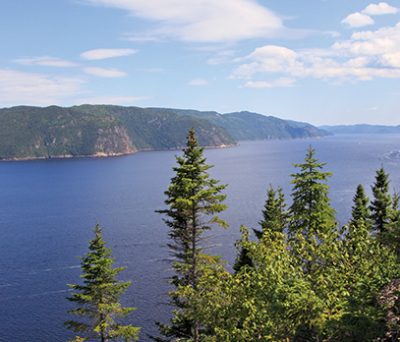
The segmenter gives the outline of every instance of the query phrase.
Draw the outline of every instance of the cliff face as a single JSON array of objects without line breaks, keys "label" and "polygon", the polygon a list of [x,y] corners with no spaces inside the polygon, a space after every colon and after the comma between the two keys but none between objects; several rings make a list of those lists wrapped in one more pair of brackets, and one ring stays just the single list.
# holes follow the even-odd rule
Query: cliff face
[{"label": "cliff face", "polygon": [[7,160],[30,159],[63,158],[78,156],[111,156],[132,153],[137,151],[125,127],[121,125],[115,117],[108,115],[98,116],[91,114],[78,113],[70,109],[52,106],[47,108],[25,107],[16,107],[8,109],[0,110],[0,159]]},{"label": "cliff face", "polygon": [[111,128],[103,129],[98,129],[97,133],[97,137],[96,141],[94,145],[94,156],[114,156],[128,154],[133,153],[137,151],[130,138],[127,131],[124,127],[118,125]]}]

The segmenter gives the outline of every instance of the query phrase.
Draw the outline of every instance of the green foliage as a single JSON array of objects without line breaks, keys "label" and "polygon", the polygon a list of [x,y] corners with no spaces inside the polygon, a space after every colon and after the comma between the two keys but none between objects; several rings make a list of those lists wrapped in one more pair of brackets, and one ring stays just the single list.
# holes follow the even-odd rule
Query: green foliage
[{"label": "green foliage", "polygon": [[[95,238],[89,242],[89,251],[85,257],[83,257],[81,263],[83,284],[73,284],[68,286],[74,291],[68,300],[76,304],[76,308],[69,311],[70,314],[80,317],[80,321],[70,320],[64,323],[68,328],[76,332],[84,334],[87,338],[102,341],[102,342],[115,339],[122,339],[125,341],[133,341],[137,340],[140,329],[131,325],[122,325],[117,322],[117,318],[122,318],[128,315],[134,309],[122,306],[119,301],[121,296],[131,284],[131,282],[123,282],[116,280],[116,276],[124,269],[123,267],[113,268],[114,261],[111,257],[111,249],[106,248],[99,225],[95,225]],[[82,341],[82,337],[77,337],[75,341]]]},{"label": "green foliage", "polygon": [[[253,267],[244,266],[236,273],[232,275],[219,266],[215,268],[209,268],[200,281],[201,291],[187,293],[197,305],[197,312],[200,320],[210,327],[210,334],[204,337],[204,341],[287,341],[292,340],[301,324],[310,317],[317,318],[322,303],[311,288],[302,270],[294,259],[293,255],[287,252],[288,246],[283,233],[266,231],[260,242],[246,242],[244,247],[249,252],[254,263]],[[246,234],[245,228],[242,233]]]},{"label": "green foliage", "polygon": [[[352,210],[352,218],[341,231],[337,227],[334,210],[330,205],[326,181],[331,174],[322,170],[324,165],[315,158],[314,150],[309,148],[304,163],[295,165],[301,170],[293,175],[292,204],[288,213],[285,209],[283,193],[270,188],[260,224],[263,229],[258,232],[258,241],[251,243],[247,229],[243,226],[241,240],[237,243],[238,255],[234,268],[235,273],[230,274],[219,264],[209,265],[201,275],[196,290],[187,286],[180,286],[178,290],[181,296],[192,303],[192,312],[208,330],[201,337],[203,341],[354,341],[372,341],[384,335],[386,326],[398,329],[394,315],[398,303],[394,301],[395,295],[392,290],[390,299],[382,302],[382,290],[390,281],[399,277],[399,271],[396,255],[375,236],[371,234],[372,222],[368,206],[369,202],[361,185],[357,189]],[[390,222],[399,222],[398,198],[394,197],[395,204],[390,212]]]},{"label": "green foliage", "polygon": [[400,195],[397,193],[395,193],[392,198],[392,205],[390,209],[388,217],[388,221],[385,226],[385,230],[379,236],[382,243],[390,248],[395,251],[397,256],[400,261],[400,206],[399,208],[400,200]]},{"label": "green foliage", "polygon": [[373,195],[373,199],[370,206],[371,214],[374,224],[373,228],[376,234],[384,234],[386,231],[387,225],[389,222],[389,218],[392,204],[392,200],[389,191],[389,177],[382,166],[376,173],[375,182],[372,187]]},{"label": "green foliage", "polygon": [[233,145],[239,140],[306,137],[311,136],[322,136],[327,133],[309,125],[246,112],[223,115],[215,112],[205,112],[159,108],[126,107],[106,105],[82,105],[68,108],[53,106],[43,108],[24,106],[0,109],[0,159],[33,158],[49,158],[67,156],[90,156],[99,153],[108,155],[130,153],[136,150],[169,149],[180,148],[185,145],[187,132],[192,126],[196,129],[198,140],[201,146],[212,146]]},{"label": "green foliage", "polygon": [[267,199],[265,203],[264,208],[262,212],[263,218],[259,223],[262,231],[254,229],[254,232],[259,239],[261,238],[264,231],[268,231],[277,232],[283,233],[285,228],[287,228],[288,220],[288,214],[286,208],[285,198],[282,190],[279,186],[277,192],[271,185],[267,193]]},{"label": "green foliage", "polygon": [[218,214],[227,207],[222,203],[226,196],[220,192],[225,189],[226,185],[219,185],[217,180],[211,178],[208,173],[211,166],[206,164],[203,154],[203,148],[199,147],[194,130],[191,129],[187,137],[187,144],[182,156],[176,157],[178,166],[174,167],[175,176],[171,179],[171,183],[165,194],[167,198],[165,203],[169,208],[158,211],[165,215],[164,221],[170,230],[169,235],[171,241],[169,245],[171,252],[175,258],[173,266],[175,274],[171,282],[177,289],[170,293],[171,303],[176,309],[170,326],[161,325],[161,332],[167,337],[173,337],[179,339],[192,339],[198,342],[201,327],[191,301],[181,294],[180,289],[187,287],[196,292],[198,288],[198,282],[204,271],[205,267],[217,263],[218,259],[204,253],[203,238],[204,233],[216,225],[227,227],[227,223],[218,217]]}]

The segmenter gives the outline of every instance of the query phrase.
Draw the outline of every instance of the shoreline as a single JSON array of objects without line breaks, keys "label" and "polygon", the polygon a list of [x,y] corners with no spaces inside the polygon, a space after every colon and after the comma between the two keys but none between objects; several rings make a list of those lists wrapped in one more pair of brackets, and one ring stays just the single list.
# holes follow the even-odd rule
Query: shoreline
[{"label": "shoreline", "polygon": [[[8,158],[0,159],[0,163],[4,162],[13,162],[36,161],[63,160],[72,159],[78,159],[89,158],[94,159],[113,158],[126,156],[134,154],[141,152],[174,151],[180,151],[184,146],[180,147],[159,149],[155,149],[149,148],[139,149],[129,152],[114,153],[106,154],[108,153],[99,152],[89,155],[70,155],[72,154],[50,156],[46,157],[45,156],[37,157],[22,157]],[[219,149],[237,147],[238,143],[234,144],[224,144],[216,146],[202,146],[203,148],[208,149]]]}]

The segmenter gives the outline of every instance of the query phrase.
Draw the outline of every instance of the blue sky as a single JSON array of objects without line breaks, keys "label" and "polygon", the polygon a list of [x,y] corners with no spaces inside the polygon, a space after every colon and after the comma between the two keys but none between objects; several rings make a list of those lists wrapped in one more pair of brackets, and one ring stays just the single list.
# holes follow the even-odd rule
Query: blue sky
[{"label": "blue sky", "polygon": [[365,123],[400,124],[400,1],[376,2],[357,0],[126,0],[15,0],[2,2],[0,6],[0,108],[23,104],[44,106],[54,104],[65,106],[84,103],[114,104],[153,107],[187,108],[225,112],[248,110],[283,118],[310,122],[314,124],[338,124]]}]

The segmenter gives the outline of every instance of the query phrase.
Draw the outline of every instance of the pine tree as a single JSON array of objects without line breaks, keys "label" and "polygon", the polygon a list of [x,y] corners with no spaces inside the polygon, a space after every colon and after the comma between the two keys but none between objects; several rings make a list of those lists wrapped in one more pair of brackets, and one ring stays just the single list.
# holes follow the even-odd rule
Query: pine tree
[{"label": "pine tree", "polygon": [[265,203],[264,208],[262,212],[263,218],[259,223],[261,230],[254,229],[254,232],[257,238],[261,239],[263,232],[267,230],[270,231],[283,233],[285,228],[287,228],[288,214],[286,208],[285,198],[281,187],[278,187],[277,192],[271,185],[267,192],[267,199]]},{"label": "pine tree", "polygon": [[207,171],[212,167],[206,164],[206,160],[203,155],[203,148],[199,147],[194,130],[190,129],[187,138],[187,146],[183,151],[183,155],[176,158],[178,166],[174,167],[175,176],[171,179],[171,183],[165,194],[167,198],[165,202],[167,209],[158,211],[166,216],[163,220],[170,229],[169,236],[171,240],[169,247],[175,259],[173,266],[175,274],[170,282],[177,288],[170,293],[171,304],[176,308],[170,326],[159,324],[161,333],[171,340],[172,338],[199,341],[202,328],[192,305],[181,293],[182,288],[187,287],[198,292],[198,280],[206,266],[216,262],[217,258],[204,254],[204,233],[209,230],[215,225],[226,227],[227,223],[218,217],[219,213],[227,208],[222,203],[226,197],[222,192],[226,186],[218,184],[217,180],[210,178]]},{"label": "pine tree", "polygon": [[288,230],[288,238],[292,253],[308,279],[312,288],[317,294],[323,304],[323,312],[320,316],[321,321],[304,321],[296,336],[295,341],[311,341],[318,340],[324,335],[323,328],[326,321],[335,320],[340,313],[340,308],[343,303],[340,293],[344,291],[344,276],[341,269],[343,265],[340,252],[341,246],[334,210],[331,206],[328,194],[329,188],[326,182],[331,173],[322,171],[325,164],[318,161],[315,157],[315,150],[310,147],[307,151],[304,163],[294,165],[300,170],[292,176],[292,204],[289,211],[290,219]]},{"label": "pine tree", "polygon": [[121,296],[132,283],[119,281],[115,277],[124,269],[123,267],[113,268],[114,259],[111,256],[111,249],[106,247],[102,235],[102,231],[98,224],[94,228],[95,238],[89,242],[89,251],[85,257],[83,257],[81,262],[83,285],[75,284],[69,285],[73,291],[72,295],[66,299],[76,304],[77,308],[69,311],[70,314],[82,317],[80,321],[70,320],[65,323],[68,328],[76,332],[84,334],[87,338],[105,342],[110,340],[121,339],[125,341],[133,341],[137,340],[140,329],[131,325],[122,325],[117,322],[117,318],[123,318],[135,309],[122,306],[119,301]]},{"label": "pine tree", "polygon": [[385,227],[385,231],[380,234],[380,239],[383,244],[394,250],[400,261],[400,195],[397,193],[395,193],[392,198],[392,203],[388,217],[388,221]]},{"label": "pine tree", "polygon": [[291,175],[293,187],[292,196],[293,203],[290,208],[291,219],[289,227],[289,236],[293,236],[300,232],[307,240],[313,236],[318,237],[325,232],[329,232],[332,228],[336,226],[334,209],[330,205],[330,201],[328,195],[329,188],[325,181],[332,175],[330,172],[321,172],[326,163],[320,163],[315,157],[315,150],[309,146],[304,163],[294,164],[295,167],[299,168],[299,172]]},{"label": "pine tree", "polygon": [[384,234],[387,228],[388,223],[392,205],[392,201],[391,196],[389,192],[389,177],[382,166],[376,173],[375,182],[372,187],[373,195],[373,199],[370,206],[371,216],[374,222],[374,226],[373,226],[375,233],[379,235]]},{"label": "pine tree", "polygon": [[[368,204],[369,204],[369,200],[365,193],[364,187],[360,183],[357,187],[356,193],[353,199],[352,216],[350,221],[346,228],[347,228],[346,236],[348,243],[348,247],[353,246],[349,251],[356,249],[360,241],[365,241],[368,235],[372,230],[372,223],[371,216]],[[362,246],[363,249],[366,246]]]},{"label": "pine tree", "polygon": [[[287,227],[288,219],[288,214],[286,210],[286,204],[282,188],[278,187],[277,192],[271,185],[267,192],[267,198],[262,212],[263,218],[259,223],[261,230],[257,229],[253,229],[256,236],[260,241],[265,231],[283,233],[285,228]],[[242,234],[242,238],[236,244],[238,250],[238,254],[233,267],[234,271],[238,272],[242,266],[254,266],[248,251],[244,247],[248,241],[248,234]],[[246,241],[242,239],[246,237]]]},{"label": "pine tree", "polygon": [[354,195],[353,202],[351,223],[356,224],[361,221],[365,223],[369,226],[371,224],[370,217],[371,216],[368,204],[369,204],[369,198],[366,196],[364,188],[360,183],[357,187],[355,197]]}]

